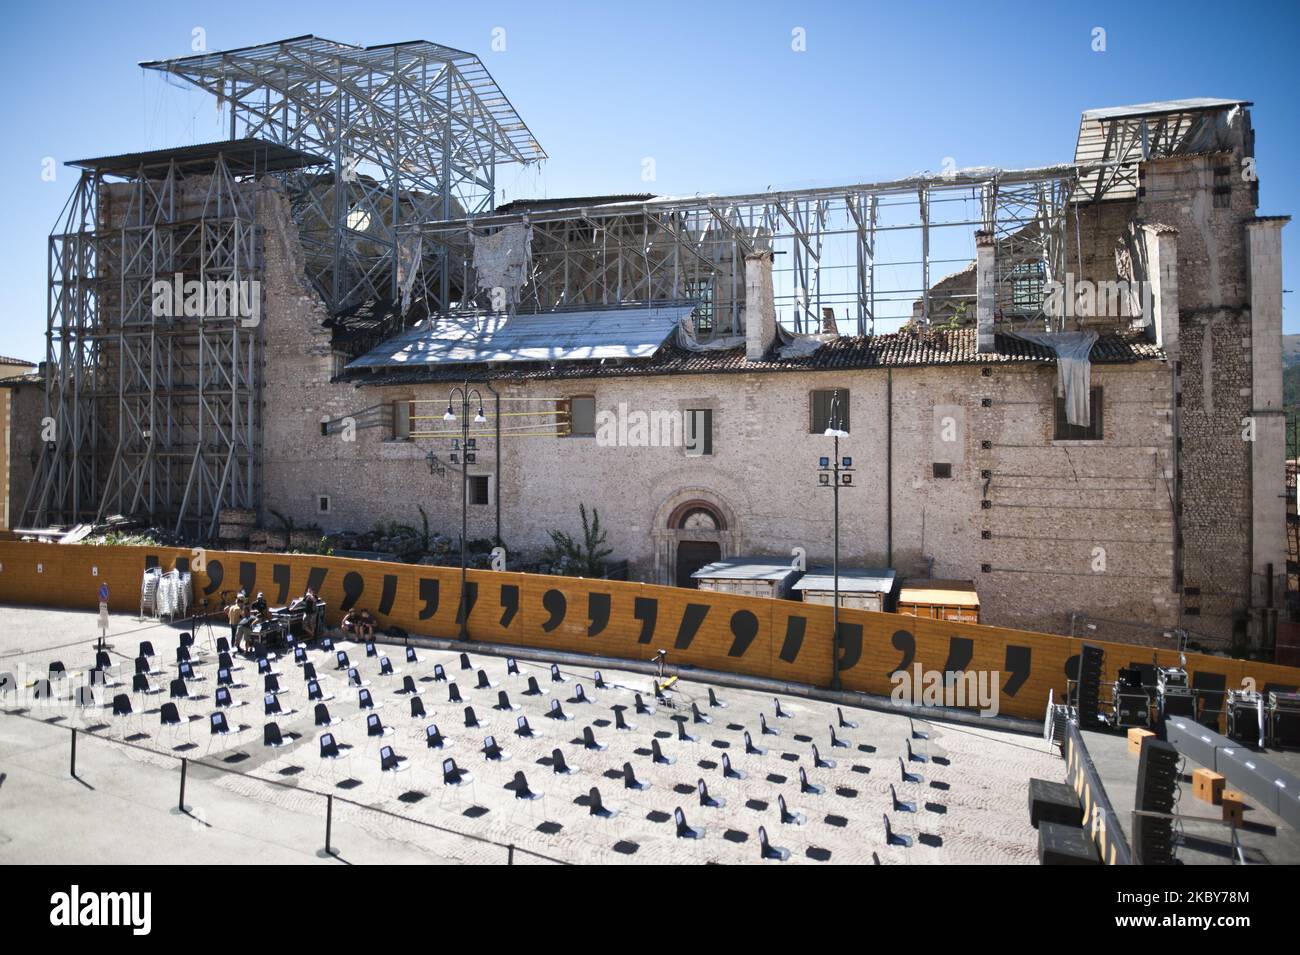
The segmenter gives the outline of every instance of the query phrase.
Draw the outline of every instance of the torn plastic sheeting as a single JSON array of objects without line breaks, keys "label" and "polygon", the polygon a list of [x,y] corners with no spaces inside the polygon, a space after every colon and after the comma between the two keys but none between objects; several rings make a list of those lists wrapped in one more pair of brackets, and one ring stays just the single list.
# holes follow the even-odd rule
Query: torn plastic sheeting
[{"label": "torn plastic sheeting", "polygon": [[833,334],[811,335],[793,333],[778,324],[776,331],[778,344],[777,349],[778,355],[782,358],[787,359],[808,357],[816,352],[822,345],[834,340],[840,336]]},{"label": "torn plastic sheeting", "polygon": [[1082,331],[1051,333],[1017,332],[1008,333],[1013,337],[1047,348],[1057,357],[1057,394],[1065,397],[1066,420],[1073,426],[1087,427],[1090,423],[1090,353],[1098,338],[1097,331]]},{"label": "torn plastic sheeting", "polygon": [[745,335],[730,335],[703,342],[698,339],[691,324],[689,313],[682,318],[678,324],[674,340],[677,347],[693,352],[707,352],[728,350],[744,346],[746,342]]},{"label": "torn plastic sheeting", "polygon": [[478,290],[490,292],[500,287],[506,294],[506,304],[517,303],[519,289],[527,282],[531,260],[531,227],[520,223],[505,226],[491,235],[470,234],[473,247],[473,262]]}]

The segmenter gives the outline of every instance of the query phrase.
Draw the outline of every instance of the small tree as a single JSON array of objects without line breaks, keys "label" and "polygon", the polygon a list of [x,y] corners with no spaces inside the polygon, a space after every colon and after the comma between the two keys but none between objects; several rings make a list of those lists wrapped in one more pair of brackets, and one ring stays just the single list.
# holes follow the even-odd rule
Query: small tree
[{"label": "small tree", "polygon": [[554,529],[548,533],[553,543],[544,550],[543,557],[557,573],[574,576],[599,577],[604,575],[605,559],[612,553],[612,549],[604,546],[607,532],[600,525],[598,509],[594,508],[589,519],[584,504],[580,504],[580,514],[583,528],[582,543],[576,542],[570,535]]}]

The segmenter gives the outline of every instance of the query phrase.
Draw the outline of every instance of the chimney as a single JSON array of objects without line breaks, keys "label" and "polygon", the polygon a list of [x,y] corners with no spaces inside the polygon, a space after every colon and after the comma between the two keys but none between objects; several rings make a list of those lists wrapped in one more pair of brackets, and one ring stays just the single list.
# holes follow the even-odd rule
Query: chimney
[{"label": "chimney", "polygon": [[745,255],[746,303],[745,314],[746,336],[746,359],[759,360],[764,357],[776,337],[776,322],[772,273],[773,265],[773,255],[771,249]]},{"label": "chimney", "polygon": [[994,234],[978,230],[975,234],[976,248],[976,308],[977,352],[981,354],[990,354],[995,352],[994,326],[994,310],[996,277],[995,262],[996,248]]}]

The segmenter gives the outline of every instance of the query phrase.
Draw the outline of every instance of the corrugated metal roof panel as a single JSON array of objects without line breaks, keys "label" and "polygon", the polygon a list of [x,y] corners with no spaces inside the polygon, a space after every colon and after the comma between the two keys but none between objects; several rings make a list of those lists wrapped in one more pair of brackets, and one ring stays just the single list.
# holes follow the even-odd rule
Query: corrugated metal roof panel
[{"label": "corrugated metal roof panel", "polygon": [[385,368],[474,363],[519,362],[549,362],[648,358],[655,354],[694,306],[688,304],[657,307],[605,309],[506,316],[475,314],[463,316],[439,316],[395,336],[349,364],[347,368]]},{"label": "corrugated metal roof panel", "polygon": [[1249,101],[1233,99],[1209,98],[1191,98],[1187,99],[1170,100],[1088,110],[1081,113],[1084,120],[1095,120],[1124,118],[1180,112],[1219,109],[1242,105],[1251,105]]},{"label": "corrugated metal roof panel", "polygon": [[[892,590],[896,574],[893,569],[841,569],[839,573],[838,589],[842,593],[878,593],[887,594]],[[833,591],[835,587],[834,577],[829,569],[818,568],[808,573],[793,585],[793,589],[803,591]]]},{"label": "corrugated metal roof panel", "polygon": [[731,559],[712,563],[701,568],[692,574],[693,579],[759,580],[780,581],[797,572],[789,563],[759,560]]}]

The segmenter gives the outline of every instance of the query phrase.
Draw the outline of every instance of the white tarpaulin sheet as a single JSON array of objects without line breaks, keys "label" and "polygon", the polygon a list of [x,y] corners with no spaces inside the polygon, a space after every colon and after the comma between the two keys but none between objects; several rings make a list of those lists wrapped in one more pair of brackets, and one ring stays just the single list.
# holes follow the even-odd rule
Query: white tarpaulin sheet
[{"label": "white tarpaulin sheet", "polygon": [[1090,353],[1098,337],[1097,331],[1079,331],[1052,333],[1018,332],[1009,333],[1015,337],[1047,348],[1056,355],[1058,376],[1057,383],[1057,394],[1065,398],[1066,418],[1070,425],[1085,427],[1090,424]]},{"label": "white tarpaulin sheet", "polygon": [[531,260],[531,227],[520,223],[505,226],[491,235],[472,234],[473,262],[478,290],[491,293],[498,288],[504,290],[504,302],[492,304],[498,311],[506,305],[518,303],[520,288],[527,282]]}]

